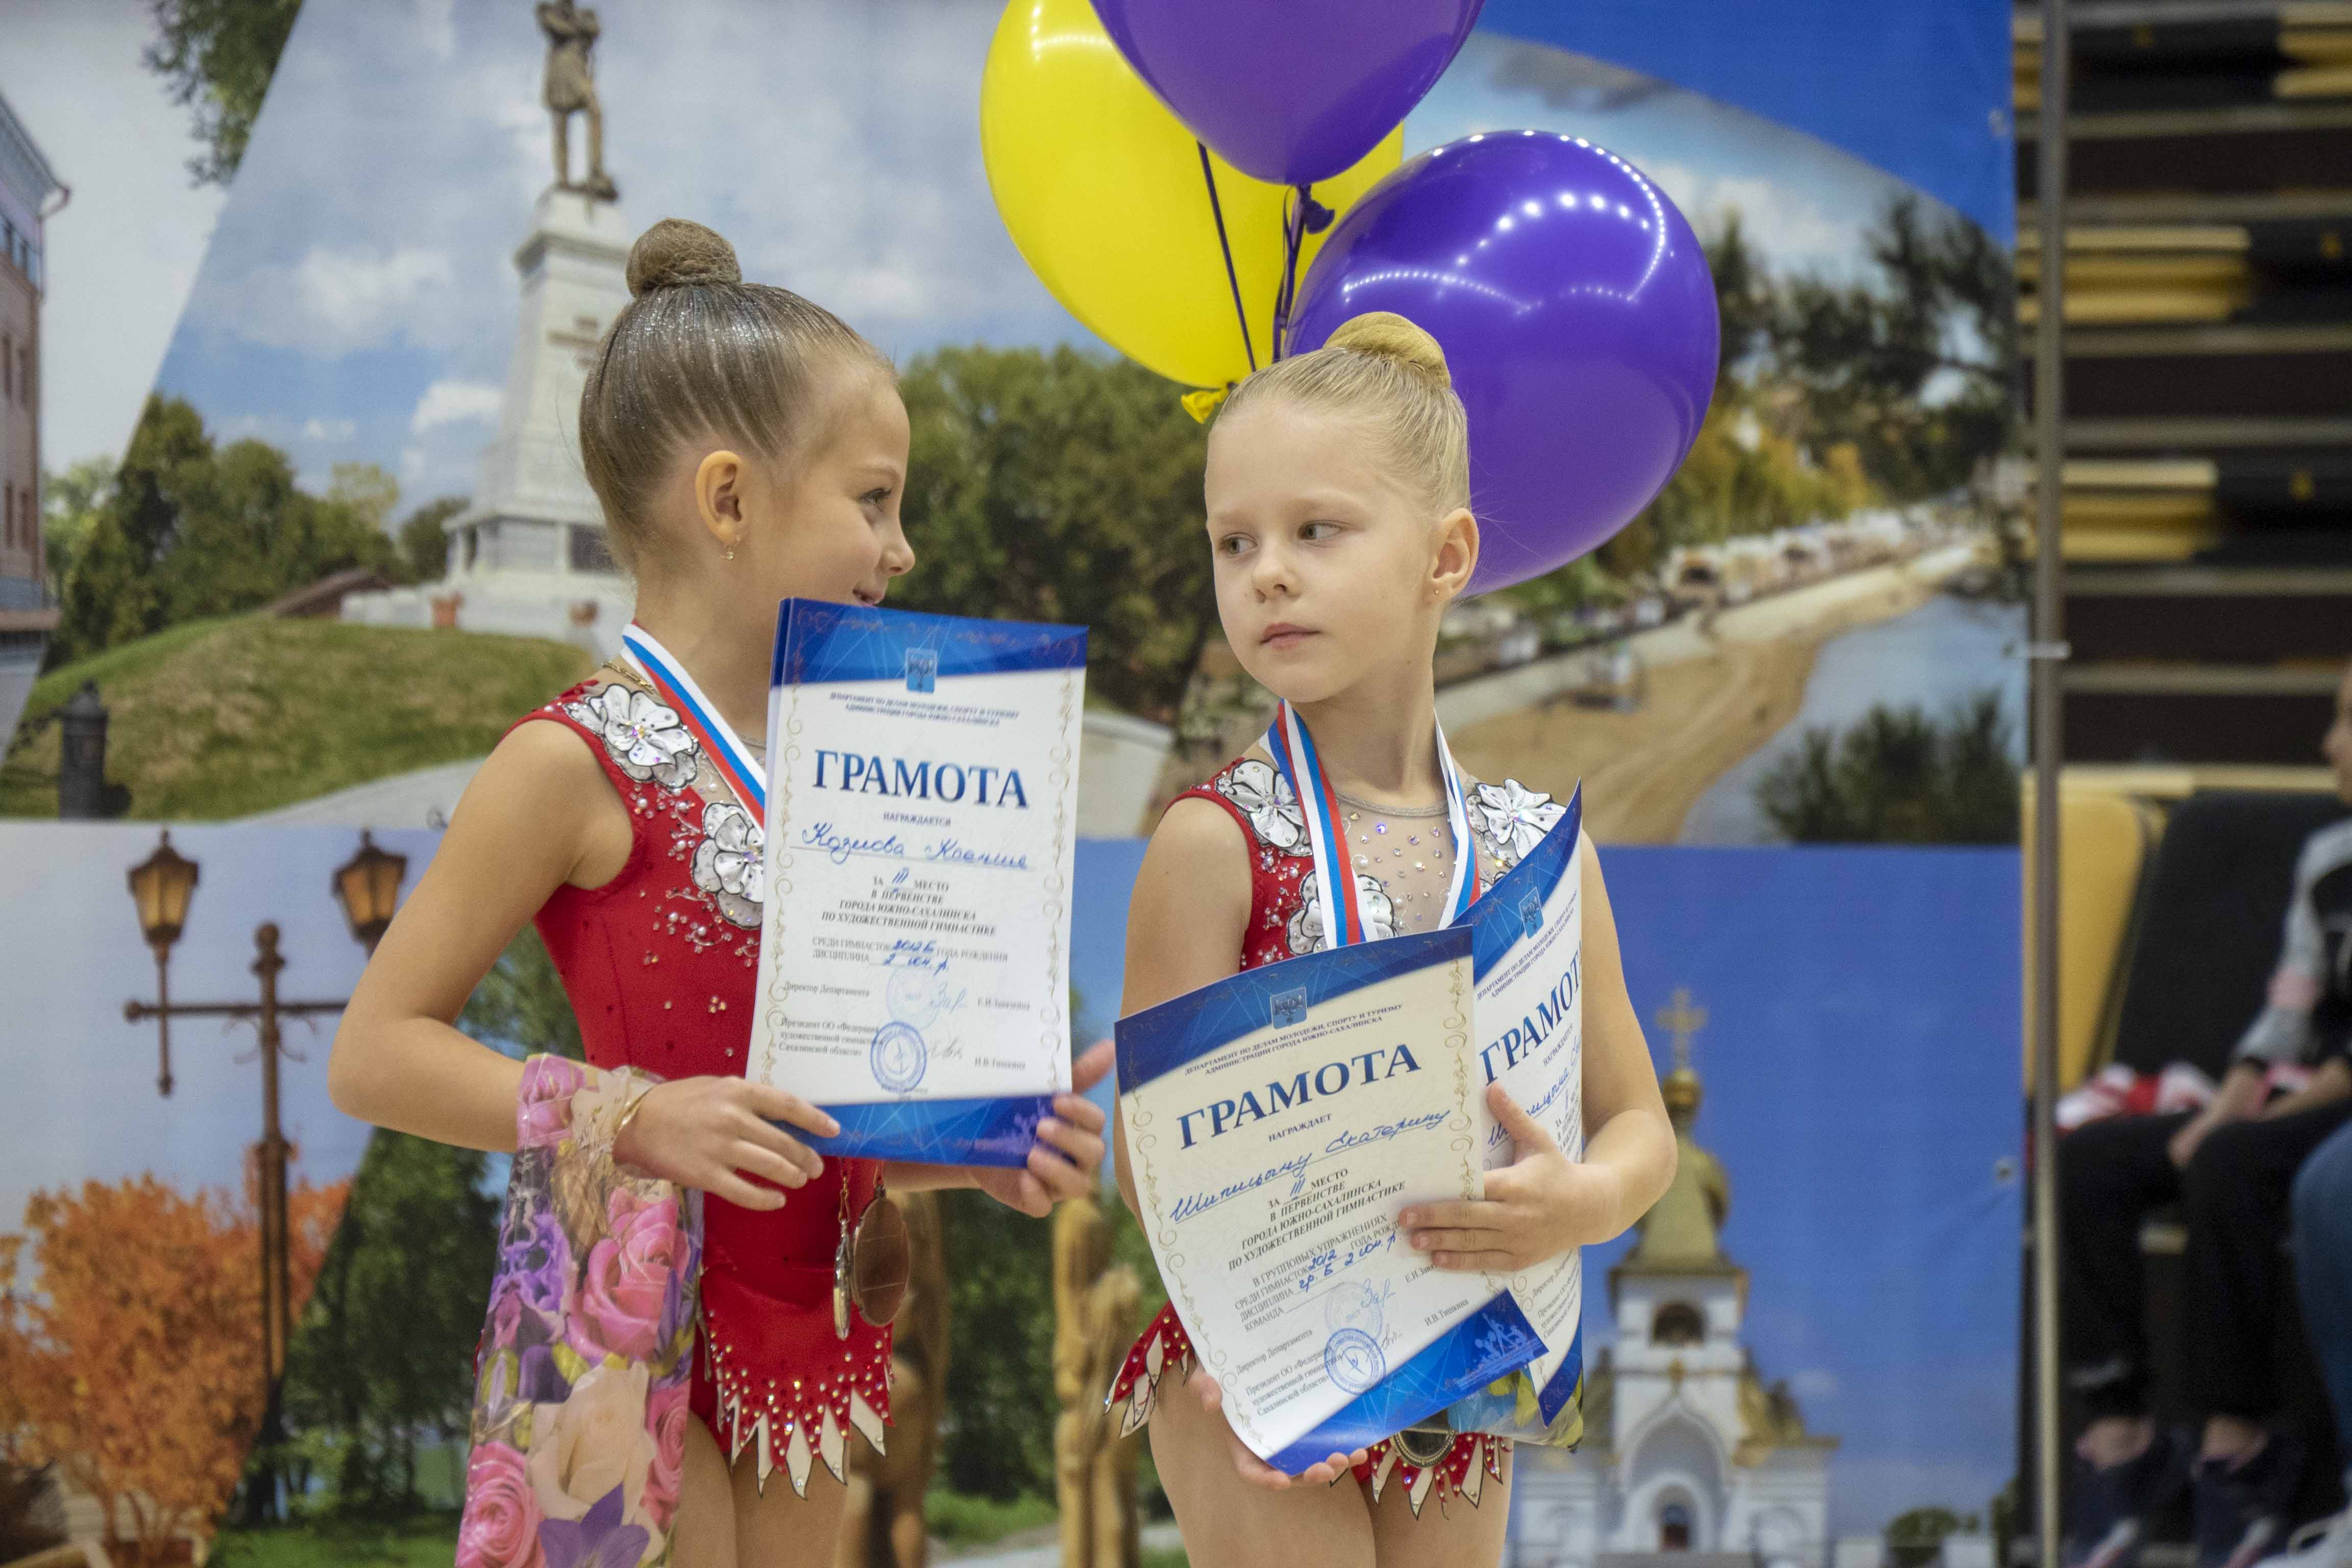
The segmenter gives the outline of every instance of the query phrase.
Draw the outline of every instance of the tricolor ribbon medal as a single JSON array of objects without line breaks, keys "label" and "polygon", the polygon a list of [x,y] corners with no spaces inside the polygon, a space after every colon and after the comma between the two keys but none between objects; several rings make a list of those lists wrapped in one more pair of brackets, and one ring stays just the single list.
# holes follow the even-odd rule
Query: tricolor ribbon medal
[{"label": "tricolor ribbon medal", "polygon": [[[1264,741],[1281,775],[1300,805],[1315,864],[1318,910],[1330,947],[1370,940],[1362,914],[1359,879],[1350,868],[1339,796],[1325,773],[1306,725],[1286,701],[1281,703]],[[1465,789],[1439,725],[1435,732],[1436,755],[1446,795],[1448,820],[1455,848],[1455,861],[1443,925],[1459,921],[1481,892],[1475,842],[1470,834]]]},{"label": "tricolor ribbon medal", "polygon": [[[836,1251],[833,1299],[837,1338],[848,1338],[853,1307],[869,1324],[887,1324],[904,1293],[908,1273],[908,1246],[904,1218],[877,1184],[873,1196],[854,1221],[848,1211],[848,1184],[845,1178],[840,1189],[841,1235]],[[762,767],[675,658],[646,629],[633,622],[624,634],[624,658],[676,712],[745,812],[764,831],[765,774]]]},{"label": "tricolor ribbon medal", "polygon": [[713,767],[755,825],[764,829],[765,777],[763,768],[674,657],[645,628],[633,622],[623,634],[624,658],[679,717]]}]

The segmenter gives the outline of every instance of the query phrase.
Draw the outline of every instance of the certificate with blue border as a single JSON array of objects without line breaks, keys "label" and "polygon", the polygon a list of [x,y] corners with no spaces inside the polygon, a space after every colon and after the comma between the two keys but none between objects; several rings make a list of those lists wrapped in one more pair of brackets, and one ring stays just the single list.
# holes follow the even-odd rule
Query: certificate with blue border
[{"label": "certificate with blue border", "polygon": [[1054,1095],[1070,1088],[1068,946],[1087,633],[1081,627],[973,619],[796,599],[781,605],[770,700],[765,902],[749,1072],[824,1107],[843,1127],[831,1140],[799,1135],[820,1152],[935,1163],[1022,1165]]},{"label": "certificate with blue border", "polygon": [[[1474,904],[1458,923],[1472,932],[1475,990],[1475,1038],[1481,1089],[1475,1113],[1485,1169],[1499,1169],[1523,1154],[1486,1108],[1482,1086],[1498,1081],[1523,1110],[1552,1136],[1571,1161],[1582,1157],[1581,1088],[1580,787],[1558,823]],[[1581,1271],[1580,1252],[1572,1249],[1511,1277],[1511,1289],[1546,1348],[1529,1366],[1543,1426],[1555,1421],[1580,1380]],[[1452,1414],[1458,1429],[1496,1430],[1512,1422],[1514,1400],[1506,1390],[1491,1412],[1471,1405]]]},{"label": "certificate with blue border", "polygon": [[1340,948],[1244,972],[1119,1021],[1118,1079],[1129,1162],[1148,1237],[1175,1308],[1205,1368],[1221,1383],[1226,1417],[1251,1450],[1286,1473],[1391,1436],[1536,1357],[1545,1348],[1504,1279],[1436,1270],[1407,1246],[1395,1219],[1408,1203],[1478,1196],[1484,1163],[1475,1103],[1484,1091],[1472,1035],[1474,931],[1462,926]]}]

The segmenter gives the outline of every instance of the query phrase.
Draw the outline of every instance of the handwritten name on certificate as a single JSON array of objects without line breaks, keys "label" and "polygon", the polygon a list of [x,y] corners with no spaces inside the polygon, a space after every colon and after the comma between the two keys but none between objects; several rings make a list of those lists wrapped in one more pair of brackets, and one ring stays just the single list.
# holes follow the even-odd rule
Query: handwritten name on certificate
[{"label": "handwritten name on certificate", "polygon": [[1054,1094],[1069,1088],[1068,952],[1086,639],[1084,628],[963,618],[794,599],[782,605],[771,691],[769,783],[764,852],[768,881],[750,1062],[751,1074],[825,1107],[843,1125],[838,1138],[805,1140],[822,1152],[941,1163],[1022,1164]]},{"label": "handwritten name on certificate", "polygon": [[1391,1435],[1535,1356],[1543,1347],[1510,1292],[1493,1278],[1433,1270],[1396,1228],[1397,1213],[1410,1202],[1476,1197],[1483,1185],[1475,1101],[1485,1092],[1473,1042],[1472,931],[1460,927],[1332,950],[1244,972],[1119,1021],[1118,1078],[1130,1164],[1150,1241],[1176,1310],[1205,1366],[1221,1383],[1226,1416],[1253,1452],[1288,1473]]},{"label": "handwritten name on certificate", "polygon": [[[1474,931],[1476,1044],[1481,1089],[1476,1111],[1484,1169],[1499,1169],[1522,1152],[1484,1106],[1483,1086],[1498,1081],[1532,1119],[1549,1132],[1570,1160],[1581,1159],[1580,787],[1558,822],[1534,847],[1475,902],[1462,921]],[[1580,1376],[1581,1255],[1573,1249],[1511,1277],[1512,1290],[1546,1347],[1529,1368],[1542,1424],[1549,1426],[1575,1392]]]}]

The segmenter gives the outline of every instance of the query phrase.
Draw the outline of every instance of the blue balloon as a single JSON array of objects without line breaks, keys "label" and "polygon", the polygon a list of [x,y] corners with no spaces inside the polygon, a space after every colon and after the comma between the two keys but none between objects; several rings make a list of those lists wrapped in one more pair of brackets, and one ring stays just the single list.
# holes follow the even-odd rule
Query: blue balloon
[{"label": "blue balloon", "polygon": [[1480,522],[1483,552],[1470,591],[1489,591],[1538,576],[1590,551],[1621,530],[1656,496],[1690,449],[1711,403],[1717,369],[1719,326],[1714,285],[1701,247],[1681,212],[1632,164],[1582,140],[1548,132],[1511,131],[1477,134],[1412,159],[1368,193],[1337,225],[1302,283],[1288,337],[1289,353],[1314,349],[1349,317],[1380,310],[1404,315],[1437,338],[1468,415],[1473,507]]}]

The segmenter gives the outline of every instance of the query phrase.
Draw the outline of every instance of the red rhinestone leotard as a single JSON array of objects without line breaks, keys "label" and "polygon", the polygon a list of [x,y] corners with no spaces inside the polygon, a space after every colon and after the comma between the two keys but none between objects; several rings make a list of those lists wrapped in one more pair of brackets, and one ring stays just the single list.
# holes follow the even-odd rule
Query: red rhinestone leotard
[{"label": "red rhinestone leotard", "polygon": [[[621,872],[598,889],[559,888],[535,919],[578,1020],[587,1058],[599,1068],[628,1066],[669,1079],[744,1073],[756,978],[764,879],[761,829],[728,790],[675,713],[635,677],[607,668],[524,720],[561,722],[584,739],[632,816],[633,846]],[[780,1463],[802,1490],[814,1458],[843,1476],[847,1433],[855,1426],[879,1449],[888,1415],[889,1331],[852,1315],[849,1337],[837,1338],[832,1308],[833,1262],[841,1232],[844,1183],[852,1216],[875,1196],[881,1167],[871,1160],[827,1159],[824,1173],[776,1211],[752,1211],[706,1194],[699,1350],[693,1369],[689,1408],[707,1424],[730,1458],[755,1450],[761,1481]]]},{"label": "red rhinestone leotard", "polygon": [[[1315,903],[1305,889],[1315,868],[1302,815],[1290,791],[1270,763],[1246,755],[1182,797],[1210,800],[1226,810],[1241,826],[1250,860],[1252,907],[1238,964],[1244,971],[1318,950],[1326,944]],[[1377,1500],[1391,1480],[1404,1487],[1416,1516],[1431,1492],[1478,1502],[1486,1475],[1498,1475],[1508,1440],[1469,1433],[1456,1437],[1444,1458],[1425,1467],[1411,1464],[1392,1440],[1375,1444],[1355,1475]],[[1549,797],[1510,783],[1496,787],[1465,781],[1484,886],[1491,887],[1557,821],[1562,808]],[[1160,1381],[1172,1367],[1181,1378],[1193,1353],[1189,1337],[1172,1306],[1163,1309],[1129,1352],[1109,1397],[1124,1409],[1122,1433],[1133,1432],[1149,1420]],[[1360,858],[1369,920],[1381,931],[1396,929],[1386,887],[1377,876],[1384,862]]]}]

